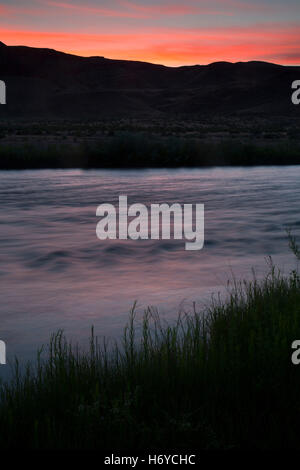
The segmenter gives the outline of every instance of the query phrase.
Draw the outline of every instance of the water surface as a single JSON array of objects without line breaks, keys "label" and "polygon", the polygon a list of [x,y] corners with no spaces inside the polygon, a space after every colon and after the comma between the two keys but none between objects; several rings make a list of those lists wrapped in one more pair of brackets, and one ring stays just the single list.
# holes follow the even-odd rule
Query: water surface
[{"label": "water surface", "polygon": [[[288,251],[284,226],[294,226],[294,233],[299,235],[300,223],[300,167],[283,167],[227,168],[203,169],[106,171],[56,170],[0,172],[0,339],[6,340],[9,360],[16,354],[26,360],[32,357],[34,351],[58,328],[63,328],[69,336],[80,340],[86,337],[92,324],[99,335],[118,337],[126,321],[130,308],[136,300],[140,312],[148,305],[158,306],[166,319],[174,318],[179,308],[188,310],[194,300],[200,307],[213,292],[223,291],[231,272],[237,277],[249,277],[253,266],[260,277],[266,268],[265,257],[270,254],[279,266],[287,272],[295,265],[293,257]],[[185,251],[183,241],[141,241],[101,241],[96,238],[96,207],[103,202],[118,204],[118,197],[123,194],[128,196],[129,203],[205,203],[205,245],[202,251]],[[0,366],[0,376],[5,374],[5,366]]]}]

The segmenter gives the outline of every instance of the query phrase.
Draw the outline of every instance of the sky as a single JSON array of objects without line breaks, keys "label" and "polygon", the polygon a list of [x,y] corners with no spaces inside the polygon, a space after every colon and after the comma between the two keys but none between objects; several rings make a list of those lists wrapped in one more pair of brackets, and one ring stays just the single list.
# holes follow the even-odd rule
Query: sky
[{"label": "sky", "polygon": [[21,45],[51,48],[74,54],[86,56],[103,56],[114,59],[138,60],[174,66],[211,63],[217,61],[238,61],[261,60],[283,64],[300,65],[300,0],[178,0],[174,1],[166,0],[155,1],[145,0],[22,0],[0,0],[0,40],[8,45]]}]

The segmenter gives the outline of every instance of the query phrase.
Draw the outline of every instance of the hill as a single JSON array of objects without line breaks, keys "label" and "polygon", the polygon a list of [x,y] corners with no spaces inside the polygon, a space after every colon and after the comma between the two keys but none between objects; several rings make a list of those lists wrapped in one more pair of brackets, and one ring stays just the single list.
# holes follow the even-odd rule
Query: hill
[{"label": "hill", "polygon": [[0,106],[0,118],[90,119],[120,117],[152,117],[183,115],[212,116],[240,115],[279,116],[297,116],[299,110],[291,102],[291,82],[300,78],[300,67],[284,66],[263,62],[218,62],[207,65],[184,66],[175,68],[141,62],[107,59],[103,57],[82,57],[68,54],[49,49],[43,49],[20,46],[7,46],[0,41],[0,79],[5,81],[7,86],[7,106]]}]

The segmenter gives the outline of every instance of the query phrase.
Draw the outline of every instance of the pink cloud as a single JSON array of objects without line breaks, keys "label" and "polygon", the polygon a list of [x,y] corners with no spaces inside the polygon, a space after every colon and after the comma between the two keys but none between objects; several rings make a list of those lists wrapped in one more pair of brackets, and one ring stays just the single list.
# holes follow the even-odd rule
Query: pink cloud
[{"label": "pink cloud", "polygon": [[163,15],[174,15],[197,14],[201,13],[212,14],[217,14],[217,11],[205,8],[200,8],[195,6],[189,5],[186,3],[181,5],[177,4],[155,5],[139,5],[135,3],[129,1],[121,0],[119,4],[134,11],[142,13],[149,16],[156,15],[160,16]]},{"label": "pink cloud", "polygon": [[[270,4],[266,5],[259,1],[254,3],[254,2],[243,1],[237,0],[215,0],[211,3],[216,5],[220,11],[225,12],[233,11],[237,13],[246,12],[267,12],[282,11],[282,10],[286,11],[288,5]],[[193,4],[198,4],[196,5],[202,4],[207,5],[207,0],[203,0],[199,2],[199,0],[188,0]]]},{"label": "pink cloud", "polygon": [[148,29],[141,29],[128,32],[94,34],[84,33],[72,33],[17,30],[12,28],[0,29],[0,40],[12,45],[21,44],[37,47],[48,47],[67,52],[86,56],[93,55],[103,55],[110,58],[121,59],[138,60],[175,65],[206,63],[223,60],[231,61],[266,60],[277,62],[300,64],[300,30],[297,24],[259,24],[254,27],[209,28],[198,30],[164,28]]},{"label": "pink cloud", "polygon": [[208,8],[203,6],[202,7],[186,4],[178,4],[142,5],[130,1],[122,0],[118,1],[115,9],[100,8],[87,5],[76,5],[72,3],[48,0],[44,3],[49,6],[59,8],[84,14],[95,14],[103,16],[116,17],[141,18],[149,18],[157,16],[167,16],[195,14],[220,15],[232,16],[233,13],[228,11],[225,7],[220,11],[217,9]]},{"label": "pink cloud", "polygon": [[67,10],[72,10],[82,14],[95,14],[103,16],[112,17],[119,17],[138,18],[142,18],[146,17],[142,14],[137,13],[104,8],[94,7],[83,5],[76,5],[69,3],[65,2],[47,1],[46,3],[47,5]]}]

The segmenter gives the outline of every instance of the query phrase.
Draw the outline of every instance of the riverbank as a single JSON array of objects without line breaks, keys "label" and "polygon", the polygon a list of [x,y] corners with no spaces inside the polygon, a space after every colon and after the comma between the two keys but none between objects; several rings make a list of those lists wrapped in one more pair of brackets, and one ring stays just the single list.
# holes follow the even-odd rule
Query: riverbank
[{"label": "riverbank", "polygon": [[271,123],[262,119],[250,120],[229,117],[227,120],[172,120],[168,121],[154,120],[113,120],[77,123],[71,122],[13,122],[0,125],[0,169],[84,168],[162,168],[223,166],[280,165],[294,165],[300,163],[300,141],[298,120],[278,120]]},{"label": "riverbank", "polygon": [[[291,343],[300,337],[300,278],[295,270],[286,278],[270,263],[269,273],[263,281],[235,282],[226,302],[214,301],[205,311],[179,315],[176,324],[163,325],[156,310],[148,309],[142,319],[137,318],[134,307],[124,333],[122,346],[99,342],[92,329],[89,351],[84,353],[67,341],[62,332],[55,333],[45,351],[39,352],[36,363],[22,377],[16,362],[15,377],[11,384],[1,386],[0,426],[0,448],[73,449],[132,449],[136,450],[163,449],[269,449],[299,448],[298,427],[300,415],[300,368],[291,363]],[[300,254],[294,239],[290,236],[290,245],[299,260]]]},{"label": "riverbank", "polygon": [[167,138],[155,138],[139,135],[129,135],[116,138],[109,138],[103,141],[95,143],[44,144],[0,145],[0,170],[31,169],[64,169],[80,168],[85,169],[168,168],[188,167],[195,168],[219,166],[253,166],[284,165],[300,165],[300,144],[286,140],[282,140],[268,143],[259,143],[251,141],[235,141],[229,140],[218,142],[204,142],[197,139],[189,140],[175,137]]}]

